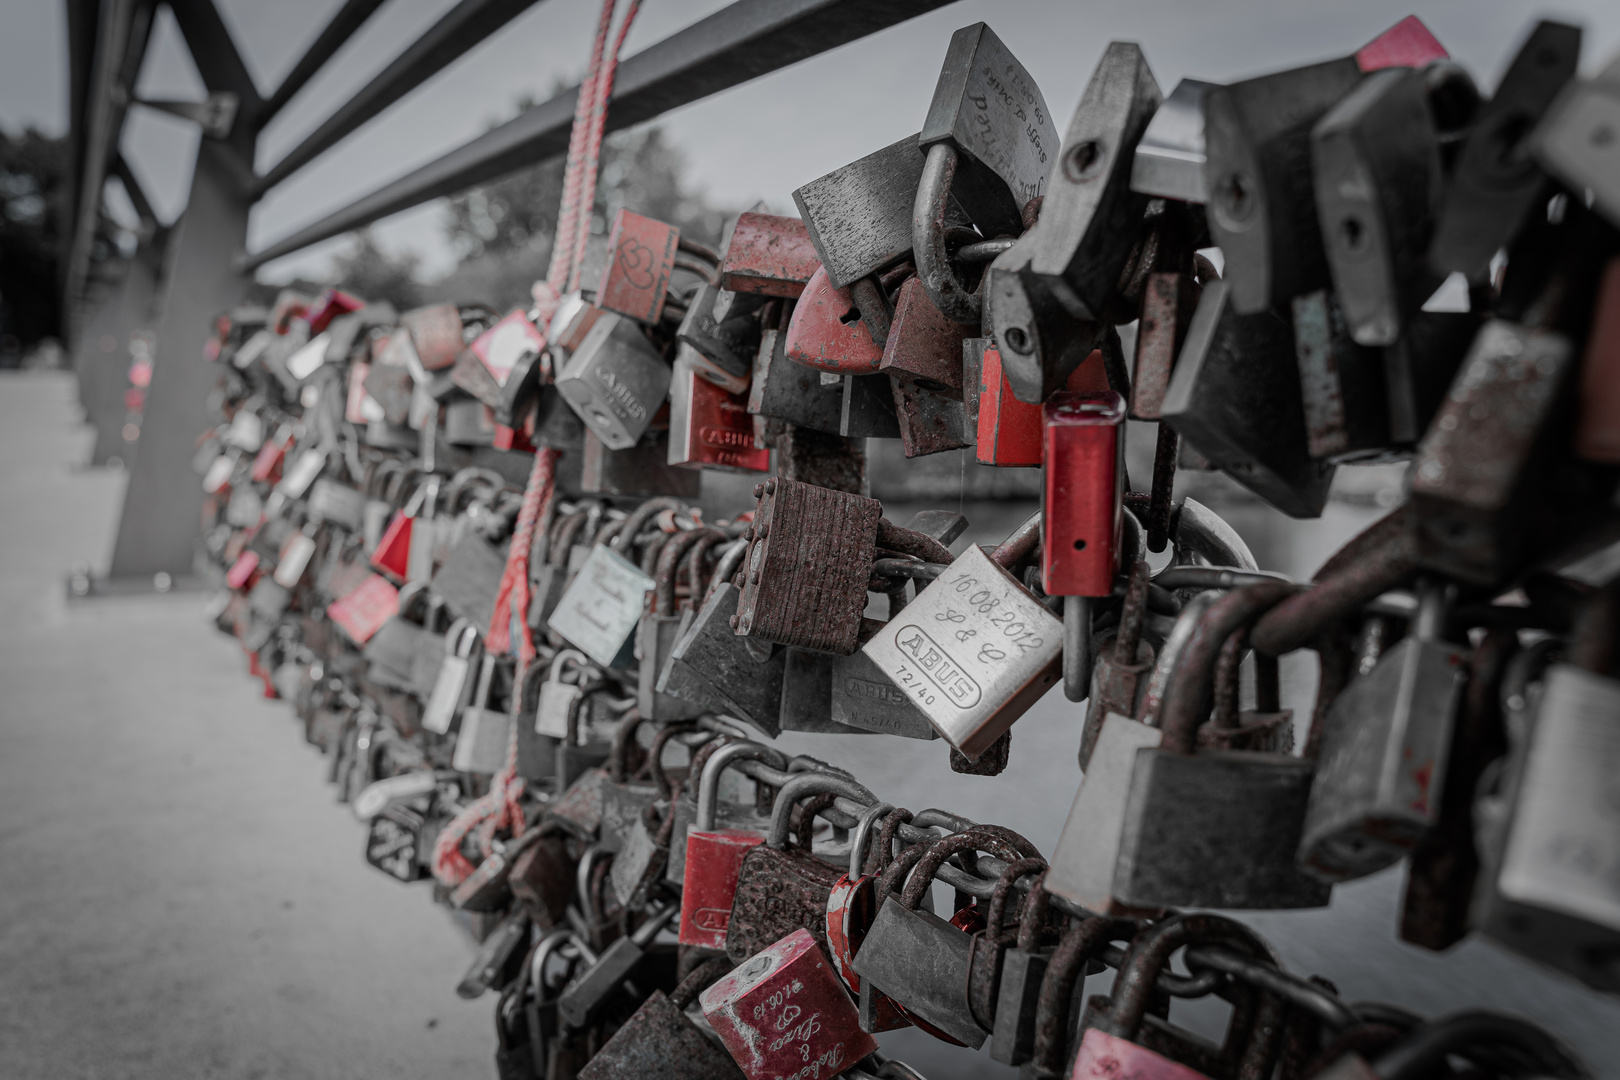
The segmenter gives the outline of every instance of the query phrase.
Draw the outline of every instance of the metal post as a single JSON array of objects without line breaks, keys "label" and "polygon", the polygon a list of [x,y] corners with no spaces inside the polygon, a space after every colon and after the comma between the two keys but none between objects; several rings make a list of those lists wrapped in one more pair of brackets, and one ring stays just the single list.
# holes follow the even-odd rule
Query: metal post
[{"label": "metal post", "polygon": [[248,131],[227,142],[201,140],[187,207],[169,237],[153,377],[127,490],[109,577],[144,579],[163,572],[173,577],[190,575],[203,494],[190,469],[197,436],[210,422],[206,401],[217,372],[202,356],[216,315],[241,301],[249,281],[231,267],[234,258],[244,248],[251,202],[241,181],[251,173],[253,135]]}]

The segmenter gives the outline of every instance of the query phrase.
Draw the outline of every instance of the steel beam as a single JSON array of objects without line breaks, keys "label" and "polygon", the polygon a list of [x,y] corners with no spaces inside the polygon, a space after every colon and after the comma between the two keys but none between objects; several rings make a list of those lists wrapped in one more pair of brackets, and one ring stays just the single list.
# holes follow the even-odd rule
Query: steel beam
[{"label": "steel beam", "polygon": [[280,183],[506,25],[538,0],[462,0],[314,131],[258,179],[254,189],[255,197]]},{"label": "steel beam", "polygon": [[265,103],[259,122],[261,127],[286,105],[359,29],[382,4],[385,0],[347,0]]},{"label": "steel beam", "polygon": [[199,74],[209,92],[223,91],[236,94],[239,100],[237,123],[255,130],[265,104],[228,30],[212,0],[166,0],[182,33]]},{"label": "steel beam", "polygon": [[[944,6],[954,0],[741,0],[652,46],[620,64],[607,121],[609,131],[627,127]],[[528,110],[517,117],[315,223],[244,258],[240,265],[247,270],[398,212],[566,152],[578,87]]]}]

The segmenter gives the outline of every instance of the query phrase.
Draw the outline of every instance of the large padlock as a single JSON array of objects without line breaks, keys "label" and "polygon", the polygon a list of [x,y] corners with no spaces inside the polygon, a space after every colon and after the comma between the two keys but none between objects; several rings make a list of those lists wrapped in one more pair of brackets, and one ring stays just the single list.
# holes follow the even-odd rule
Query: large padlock
[{"label": "large padlock", "polygon": [[668,465],[670,434],[666,427],[646,431],[635,444],[626,449],[610,449],[593,431],[587,430],[583,434],[579,489],[582,493],[630,497],[670,496],[696,499],[701,491],[701,473],[696,470]]},{"label": "large padlock", "polygon": [[628,1020],[619,1027],[579,1073],[579,1080],[732,1080],[743,1076],[727,1051],[693,1022],[686,1011],[700,993],[726,974],[732,966],[725,958],[713,957],[699,965],[667,995],[655,989]]},{"label": "large padlock", "polygon": [[1510,813],[1497,850],[1484,852],[1488,869],[1476,895],[1471,923],[1494,941],[1571,975],[1588,985],[1611,993],[1620,988],[1620,972],[1613,959],[1620,954],[1620,893],[1614,868],[1620,863],[1620,809],[1613,795],[1616,762],[1620,757],[1615,720],[1620,712],[1620,662],[1614,644],[1620,609],[1613,583],[1588,601],[1563,661],[1547,667],[1530,733],[1515,756],[1510,783]]},{"label": "large padlock", "polygon": [[1428,252],[1428,262],[1440,273],[1460,272],[1472,280],[1483,279],[1496,252],[1507,247],[1540,195],[1545,200],[1546,178],[1530,154],[1531,140],[1539,121],[1577,72],[1582,35],[1580,28],[1544,19],[1536,25],[1517,53],[1489,101],[1480,106],[1449,179]]},{"label": "large padlock", "polygon": [[[763,839],[769,830],[772,799],[769,788],[757,786],[753,804],[721,798],[721,783],[726,779],[738,780],[740,773],[727,774],[725,770],[732,762],[741,759],[762,761],[779,772],[789,768],[789,760],[779,751],[756,743],[722,738],[707,743],[693,755],[691,775],[699,776],[695,791],[691,783],[685,784],[673,805],[673,826],[666,880],[673,884],[688,881],[685,870],[688,854],[687,839],[699,821],[708,821],[706,828],[750,832]],[[729,895],[736,878],[734,873],[725,889],[725,911],[730,911]]]},{"label": "large padlock", "polygon": [[787,323],[785,315],[781,326],[765,326],[754,363],[747,410],[758,421],[772,420],[834,436],[839,435],[844,395],[843,380],[789,359],[786,352]]},{"label": "large padlock", "polygon": [[770,465],[769,449],[755,446],[753,420],[747,409],[746,389],[736,392],[700,376],[700,372],[687,358],[688,350],[684,347],[674,363],[670,391],[670,407],[667,461],[669,465],[711,469],[724,472],[768,472]]},{"label": "large padlock", "polygon": [[1205,286],[1162,405],[1161,418],[1217,467],[1291,517],[1315,517],[1322,512],[1334,471],[1333,465],[1311,458],[1305,430],[1293,336],[1287,321],[1263,309],[1256,314],[1240,315],[1232,300],[1234,286],[1225,278]]},{"label": "large padlock", "polygon": [[758,506],[748,537],[750,545],[734,628],[742,637],[845,655],[854,652],[874,554],[881,505],[877,500],[777,477],[755,488]]},{"label": "large padlock", "polygon": [[[1044,433],[1042,404],[1028,404],[1015,396],[999,350],[990,346],[982,351],[977,393],[974,397],[977,411],[976,459],[979,463],[1004,467],[1039,467],[1042,463]],[[1108,391],[1108,386],[1100,352],[1094,352],[1061,383],[1061,390],[1077,393]]]},{"label": "large padlock", "polygon": [[[1137,752],[1130,768],[1111,892],[1120,902],[1138,907],[1285,908],[1323,906],[1328,902],[1330,887],[1301,873],[1295,863],[1314,762],[1274,752],[1199,750],[1196,745],[1218,652],[1234,630],[1246,627],[1298,587],[1282,582],[1265,582],[1236,589],[1211,605],[1198,621],[1173,673],[1159,714],[1158,745]],[[1055,861],[1047,886],[1054,891],[1059,861]],[[1107,721],[1098,748],[1109,735]]]},{"label": "large padlock", "polygon": [[1022,402],[1038,403],[1055,391],[1087,356],[1142,228],[1147,196],[1131,191],[1130,178],[1137,144],[1163,97],[1138,45],[1115,41],[1108,45],[1083,94],[1052,166],[1039,220],[1010,250],[998,256],[987,271],[983,288],[988,317],[1013,394]]},{"label": "large padlock", "polygon": [[918,907],[924,894],[932,885],[935,871],[952,855],[982,850],[1011,863],[1026,855],[1001,837],[977,828],[945,837],[930,846],[914,865],[900,897],[886,896],[881,882],[878,888],[878,911],[852,964],[862,980],[892,998],[909,1018],[924,1022],[950,1038],[977,1049],[989,1034],[973,1016],[968,1000],[968,979],[973,943],[970,933]]},{"label": "large padlock", "polygon": [[977,329],[982,318],[979,294],[959,277],[947,254],[946,215],[954,197],[985,238],[1020,233],[1025,207],[1042,194],[1059,149],[1058,136],[1041,92],[1031,75],[982,21],[956,31],[951,40],[917,146],[927,155],[912,211],[912,248],[918,271],[917,282],[944,317]]},{"label": "large padlock", "polygon": [[1392,453],[1396,439],[1392,420],[1391,389],[1387,384],[1386,350],[1360,344],[1351,337],[1335,293],[1325,289],[1295,296],[1290,303],[1308,451],[1311,457],[1337,463],[1377,460]]},{"label": "large padlock", "polygon": [[739,870],[732,911],[727,927],[727,955],[740,962],[796,930],[807,929],[817,944],[825,946],[827,896],[841,874],[839,868],[810,853],[813,814],[803,814],[796,847],[789,847],[788,836],[791,818],[799,801],[813,795],[840,795],[868,805],[877,801],[864,787],[847,778],[823,773],[811,773],[793,778],[779,790],[773,807],[770,830],[765,843],[749,850]]},{"label": "large padlock", "polygon": [[677,844],[683,851],[679,876],[683,884],[679,939],[681,944],[712,949],[724,949],[742,863],[749,851],[766,839],[765,829],[745,827],[734,821],[719,828],[717,808],[722,804],[718,797],[719,775],[734,760],[745,759],[770,761],[782,759],[778,752],[758,744],[743,742],[720,747],[704,764],[694,819],[685,831],[678,819],[672,840],[671,856]]},{"label": "large padlock", "polygon": [[835,1076],[878,1049],[876,1040],[860,1029],[855,1008],[813,935],[801,927],[763,948],[699,995],[704,1015],[749,1080],[767,1080],[789,1076]]},{"label": "large padlock", "polygon": [[1322,735],[1299,855],[1305,869],[1330,882],[1365,876],[1401,859],[1435,828],[1439,814],[1454,723],[1464,681],[1467,659],[1465,651],[1444,639],[1445,590],[1431,581],[1420,589],[1419,606],[1407,635],[1379,658],[1372,670],[1353,680],[1329,711]]},{"label": "large padlock", "polygon": [[720,286],[736,292],[790,298],[798,297],[821,262],[804,223],[801,219],[748,211],[738,217],[720,267]]},{"label": "large padlock", "polygon": [[557,375],[555,386],[589,429],[610,450],[624,450],[634,447],[651,425],[668,392],[672,370],[635,322],[619,314],[603,313]]},{"label": "large padlock", "polygon": [[1062,624],[979,545],[970,546],[897,617],[886,624],[862,649],[882,673],[907,694],[946,740],[970,760],[978,758],[1059,679],[1062,650]]},{"label": "large padlock", "polygon": [[644,613],[646,594],[655,590],[657,583],[626,556],[634,537],[620,533],[610,544],[596,544],[558,602],[547,625],[603,667],[628,667],[632,636]]}]

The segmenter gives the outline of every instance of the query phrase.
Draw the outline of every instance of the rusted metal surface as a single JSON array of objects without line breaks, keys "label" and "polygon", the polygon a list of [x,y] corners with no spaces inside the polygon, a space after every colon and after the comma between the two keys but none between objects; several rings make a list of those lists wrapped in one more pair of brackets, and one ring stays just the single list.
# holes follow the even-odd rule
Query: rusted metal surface
[{"label": "rusted metal surface", "polygon": [[1055,395],[1044,404],[1044,495],[1042,585],[1048,595],[1102,597],[1112,594],[1122,526],[1124,399],[1113,392]]},{"label": "rusted metal surface", "polygon": [[913,134],[798,188],[792,194],[832,286],[844,286],[901,260],[912,248],[912,213],[914,199],[926,161]]},{"label": "rusted metal surface", "polygon": [[1403,582],[1417,567],[1416,552],[1405,514],[1397,512],[1374,524],[1351,541],[1325,565],[1310,589],[1283,600],[1261,617],[1251,630],[1250,640],[1256,650],[1276,656],[1299,648],[1333,623],[1353,612],[1358,606]]},{"label": "rusted metal surface", "polygon": [[1152,646],[1140,639],[1147,608],[1150,568],[1144,560],[1132,565],[1120,616],[1120,622],[1112,642],[1099,641],[1100,648],[1093,675],[1093,683],[1079,752],[1082,771],[1088,763],[1104,720],[1111,712],[1134,718],[1146,688],[1143,678],[1153,667],[1155,656]]},{"label": "rusted metal surface", "polygon": [[1173,503],[1174,483],[1180,447],[1180,437],[1172,427],[1160,422],[1157,426],[1155,454],[1151,482],[1149,505],[1144,513],[1145,541],[1148,550],[1157,553],[1164,550],[1169,541]]},{"label": "rusted metal surface", "polygon": [[845,655],[855,651],[882,508],[876,500],[777,477],[755,488],[759,503],[751,533],[745,581],[739,600],[735,632],[745,637]]},{"label": "rusted metal surface", "polygon": [[1004,771],[1009,763],[1010,757],[1011,729],[1009,729],[998,738],[976,759],[970,759],[954,747],[951,748],[949,763],[952,772],[968,775],[995,776]]},{"label": "rusted metal surface", "polygon": [[910,383],[925,391],[958,400],[962,399],[962,344],[969,332],[968,328],[945,317],[929,298],[919,278],[911,278],[901,286],[879,369],[896,380]]},{"label": "rusted metal surface", "polygon": [[738,963],[800,928],[808,931],[818,945],[826,947],[825,915],[828,896],[842,871],[803,850],[778,849],[759,844],[747,853],[740,867],[726,938],[727,954]]},{"label": "rusted metal surface", "polygon": [[1157,420],[1179,350],[1197,302],[1198,288],[1189,273],[1156,273],[1149,275],[1144,292],[1139,327],[1131,399],[1131,415],[1135,420]]},{"label": "rusted metal surface", "polygon": [[1582,366],[1579,396],[1579,413],[1575,437],[1575,453],[1587,460],[1609,464],[1620,464],[1620,259],[1613,259],[1604,269]]},{"label": "rusted metal surface", "polygon": [[964,448],[974,443],[974,437],[967,429],[965,409],[962,402],[923,389],[915,383],[908,383],[897,379],[892,381],[891,389],[903,452],[908,459]]},{"label": "rusted metal surface", "polygon": [[604,268],[597,292],[596,305],[648,324],[657,323],[662,312],[670,277],[673,271],[680,232],[676,227],[621,208],[615,216],[608,239],[610,259]]},{"label": "rusted metal surface", "polygon": [[1009,924],[1006,916],[1008,903],[1014,892],[1013,885],[1019,878],[1045,872],[1047,863],[1040,857],[1026,857],[1008,862],[999,876],[987,910],[985,928],[973,934],[970,950],[967,983],[967,999],[970,1012],[980,1027],[993,1032],[1003,963],[1007,949],[1017,941],[1017,922]]},{"label": "rusted metal surface", "polygon": [[949,563],[953,558],[946,546],[930,536],[909,528],[897,526],[885,519],[880,518],[877,525],[876,540],[877,547],[934,563]]},{"label": "rusted metal surface", "polygon": [[434,371],[450,367],[464,347],[462,319],[455,304],[439,304],[415,309],[404,313],[400,319],[401,326],[408,335],[423,368]]},{"label": "rusted metal surface", "polygon": [[796,303],[786,332],[785,349],[788,360],[823,371],[840,374],[867,374],[877,371],[883,357],[883,347],[874,342],[874,336],[848,287],[833,286],[823,267],[817,270]]},{"label": "rusted metal surface", "polygon": [[734,291],[797,298],[821,263],[804,222],[797,218],[749,212],[739,216],[720,269],[722,287]]},{"label": "rusted metal surface", "polygon": [[677,363],[670,388],[669,464],[731,472],[767,472],[771,458],[768,448],[756,447],[752,419],[746,409],[747,395],[733,393],[698,374],[689,364]]}]

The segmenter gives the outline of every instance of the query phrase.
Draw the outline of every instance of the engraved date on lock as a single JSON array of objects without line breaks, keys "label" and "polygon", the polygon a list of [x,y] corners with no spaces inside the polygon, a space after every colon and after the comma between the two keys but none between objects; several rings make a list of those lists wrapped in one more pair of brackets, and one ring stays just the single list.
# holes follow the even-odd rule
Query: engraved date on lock
[{"label": "engraved date on lock", "polygon": [[[1013,606],[971,575],[961,575],[948,583],[956,600],[963,604],[961,609],[948,605],[934,615],[936,621],[957,626],[953,632],[956,640],[965,644],[974,638],[980,638],[980,648],[976,658],[980,663],[991,664],[1007,659],[1008,651],[1003,646],[1017,649],[1020,655],[1037,652],[1044,646],[1043,638],[1024,621]],[[971,621],[985,626],[966,626]]]}]

